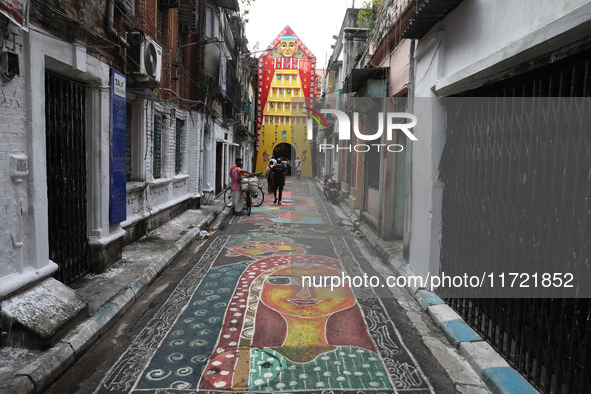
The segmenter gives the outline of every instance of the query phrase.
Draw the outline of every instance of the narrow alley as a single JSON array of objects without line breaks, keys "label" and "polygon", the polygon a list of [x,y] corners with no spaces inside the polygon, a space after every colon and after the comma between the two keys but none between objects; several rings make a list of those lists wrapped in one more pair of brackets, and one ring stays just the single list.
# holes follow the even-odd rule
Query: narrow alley
[{"label": "narrow alley", "polygon": [[274,392],[331,394],[336,393],[591,394],[591,16],[591,0],[144,0],[0,0],[0,394],[183,393]]},{"label": "narrow alley", "polygon": [[[282,205],[275,205],[268,194],[263,205],[253,209],[251,216],[226,216],[218,229],[197,252],[190,248],[180,260],[185,260],[183,268],[170,268],[176,273],[167,287],[133,323],[124,320],[110,330],[121,335],[109,347],[99,343],[95,347],[103,347],[102,353],[92,350],[48,392],[98,392],[191,392],[198,390],[285,392],[342,392],[352,390],[359,392],[486,392],[485,386],[466,363],[464,372],[450,376],[446,369],[455,368],[453,356],[439,362],[425,344],[425,335],[441,344],[440,352],[456,352],[430,320],[406,290],[350,286],[316,287],[303,284],[302,277],[306,275],[328,277],[383,275],[366,243],[353,235],[339,207],[326,202],[312,180],[288,181]],[[409,314],[419,316],[421,333],[409,319]],[[104,359],[99,367],[89,368],[97,357]],[[88,375],[82,380],[78,369]],[[149,290],[145,297],[158,293]]]}]

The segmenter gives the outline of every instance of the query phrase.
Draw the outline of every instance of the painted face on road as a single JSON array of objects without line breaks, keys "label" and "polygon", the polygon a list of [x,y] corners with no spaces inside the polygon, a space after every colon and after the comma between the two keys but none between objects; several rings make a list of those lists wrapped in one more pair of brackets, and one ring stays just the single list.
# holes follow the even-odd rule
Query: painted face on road
[{"label": "painted face on road", "polygon": [[319,266],[301,267],[288,266],[269,275],[265,281],[261,295],[261,301],[270,308],[282,314],[287,315],[310,318],[327,316],[353,306],[355,302],[351,289],[347,286],[330,288],[330,286],[316,287],[310,286],[302,280],[302,276],[317,277],[324,277],[341,276],[341,272],[331,268]]},{"label": "painted face on road", "polygon": [[228,247],[230,251],[229,255],[244,255],[250,257],[255,257],[259,258],[280,255],[303,255],[305,252],[303,245],[283,241],[275,240],[263,241],[258,240],[254,241],[249,241]]}]

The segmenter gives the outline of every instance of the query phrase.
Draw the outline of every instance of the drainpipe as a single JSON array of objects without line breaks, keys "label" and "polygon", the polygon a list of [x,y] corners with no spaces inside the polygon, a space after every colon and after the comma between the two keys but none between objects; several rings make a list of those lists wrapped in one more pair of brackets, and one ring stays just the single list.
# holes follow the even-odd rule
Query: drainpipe
[{"label": "drainpipe", "polygon": [[[378,195],[379,199],[378,204],[378,233],[380,238],[384,238],[384,221],[382,217],[384,213],[384,206],[383,208],[385,190],[384,185],[385,181],[384,176],[385,170],[384,166],[385,156],[385,146],[387,142],[386,137],[387,132],[382,132],[380,144],[381,143],[383,149],[380,149],[380,159]],[[387,120],[386,108],[387,92],[387,80],[385,76],[383,79],[383,89],[384,95],[382,105],[383,125],[382,131],[386,130]]]},{"label": "drainpipe", "polygon": [[[412,203],[412,142],[407,139],[406,171],[405,188],[406,189],[405,198],[406,205],[405,212],[405,227],[403,251],[403,256],[407,261],[409,258],[411,231]],[[413,114],[414,108],[414,82],[414,63],[415,39],[411,39],[410,45],[409,62],[408,102],[408,112]]]},{"label": "drainpipe", "polygon": [[108,0],[107,7],[107,16],[106,25],[107,31],[113,35],[117,38],[119,43],[123,46],[123,50],[124,68],[123,73],[126,74],[126,66],[127,48],[129,48],[129,44],[125,38],[116,30],[114,28],[114,0]]}]

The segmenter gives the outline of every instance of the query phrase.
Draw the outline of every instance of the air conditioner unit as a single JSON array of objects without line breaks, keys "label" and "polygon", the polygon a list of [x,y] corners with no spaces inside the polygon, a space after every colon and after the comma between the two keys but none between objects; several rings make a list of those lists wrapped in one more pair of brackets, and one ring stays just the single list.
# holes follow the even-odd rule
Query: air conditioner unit
[{"label": "air conditioner unit", "polygon": [[146,35],[142,43],[137,44],[138,40],[130,36],[135,33],[128,33],[128,42],[131,44],[128,52],[128,68],[140,82],[145,82],[141,80],[149,81],[151,77],[155,82],[160,83],[161,77],[162,55],[162,49],[154,40],[147,36]]},{"label": "air conditioner unit", "polygon": [[122,12],[128,15],[133,16],[135,15],[135,4],[134,0],[116,0],[116,2],[119,5]]}]

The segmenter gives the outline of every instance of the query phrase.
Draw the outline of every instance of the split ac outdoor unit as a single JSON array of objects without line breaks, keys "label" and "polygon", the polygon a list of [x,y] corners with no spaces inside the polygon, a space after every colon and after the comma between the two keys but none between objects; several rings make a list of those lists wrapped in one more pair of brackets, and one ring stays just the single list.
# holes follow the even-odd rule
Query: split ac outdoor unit
[{"label": "split ac outdoor unit", "polygon": [[144,38],[143,42],[139,43],[131,36],[133,33],[128,34],[128,39],[130,46],[128,53],[128,67],[140,81],[142,77],[149,80],[149,77],[154,78],[155,82],[160,83],[161,77],[162,53],[162,49],[154,40],[147,36]]},{"label": "split ac outdoor unit", "polygon": [[116,0],[122,12],[129,15],[130,16],[134,16],[135,14],[135,7],[134,0]]}]

